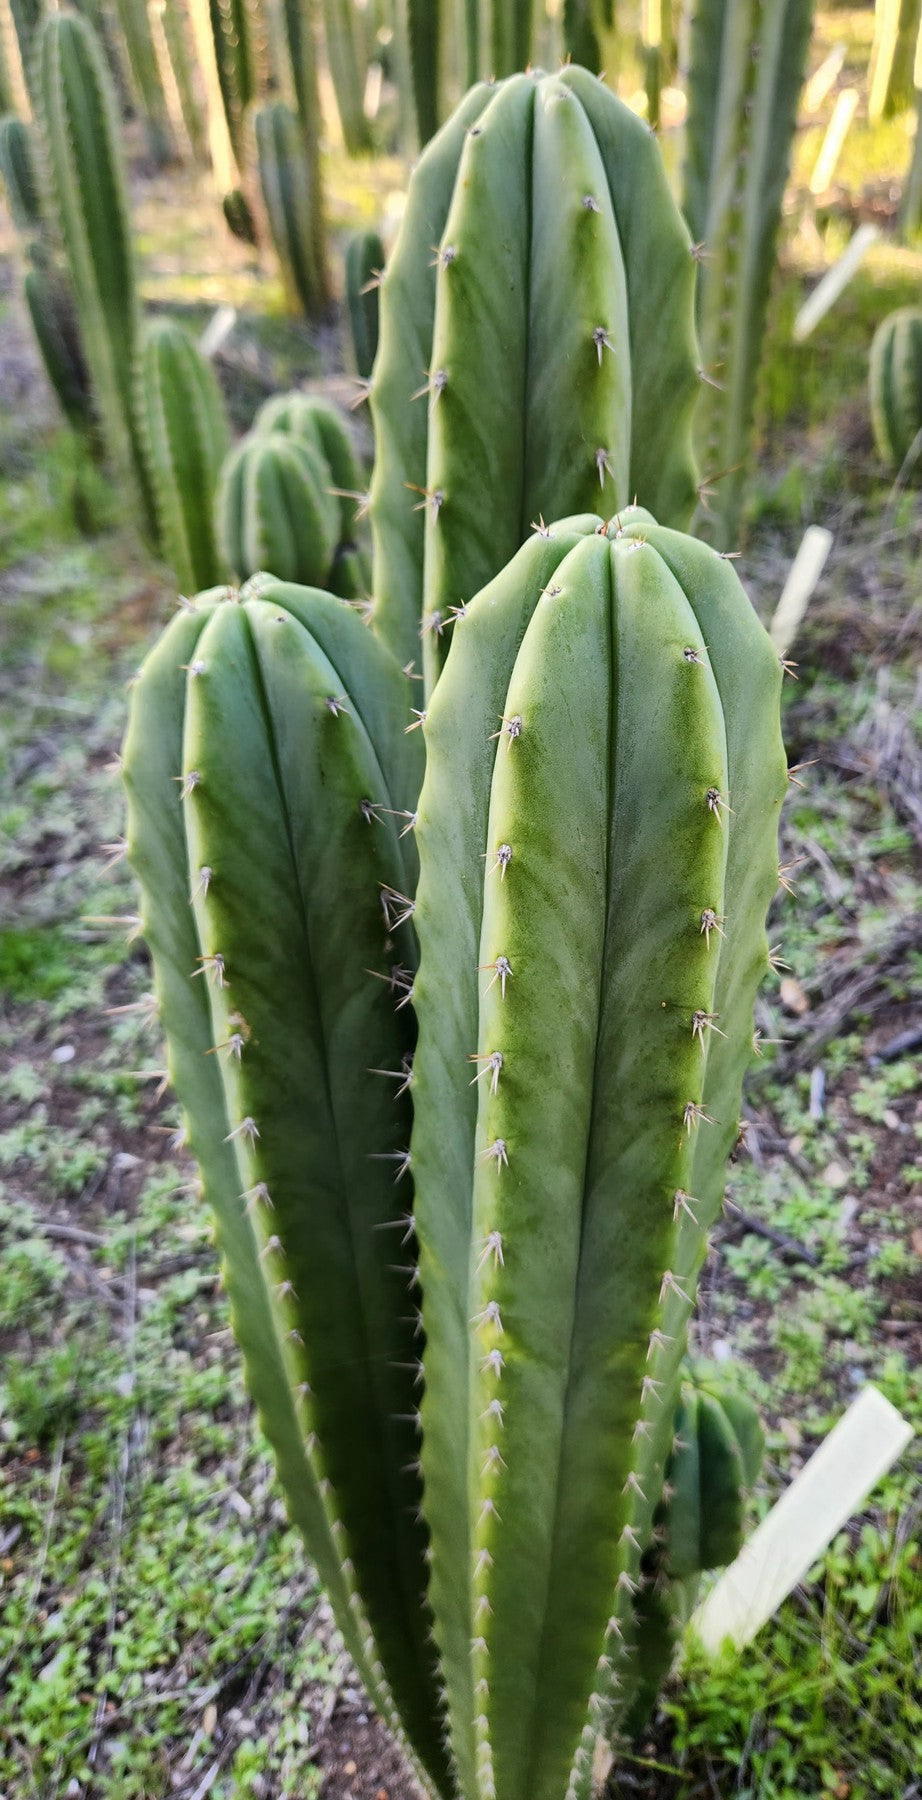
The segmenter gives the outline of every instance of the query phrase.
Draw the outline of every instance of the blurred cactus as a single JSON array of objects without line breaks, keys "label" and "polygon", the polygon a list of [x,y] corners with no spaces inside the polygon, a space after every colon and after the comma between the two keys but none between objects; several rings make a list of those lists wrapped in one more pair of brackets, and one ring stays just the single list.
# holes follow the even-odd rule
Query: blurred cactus
[{"label": "blurred cactus", "polygon": [[297,116],[283,102],[272,102],[258,108],[253,116],[261,191],[270,230],[292,306],[299,306],[308,318],[316,318],[325,311],[330,299],[323,194],[318,184],[319,170],[313,172]]},{"label": "blurred cactus", "polygon": [[259,243],[258,230],[253,213],[246,195],[242,188],[234,188],[222,196],[222,209],[226,223],[233,236],[254,247]]},{"label": "blurred cactus", "polygon": [[5,189],[14,226],[21,232],[39,231],[42,225],[41,198],[34,127],[11,113],[0,118],[0,173]]},{"label": "blurred cactus", "polygon": [[224,561],[239,580],[264,570],[282,580],[327,587],[339,536],[339,508],[330,491],[330,472],[325,460],[308,440],[279,430],[252,432],[229,456],[222,471],[217,500],[217,529]]},{"label": "blurred cactus", "polygon": [[367,380],[371,375],[378,344],[379,328],[378,284],[384,268],[384,250],[380,237],[374,231],[355,232],[348,240],[345,255],[345,278],[346,300],[355,366],[359,376]]},{"label": "blurred cactus", "polygon": [[337,499],[339,512],[338,541],[329,571],[319,584],[346,599],[366,598],[370,591],[370,573],[360,527],[364,498],[365,478],[346,425],[337,409],[323,399],[299,393],[275,396],[260,409],[253,426],[254,434],[285,433],[308,443],[323,461],[327,490]]},{"label": "blurred cactus", "polygon": [[370,393],[377,452],[371,494],[376,627],[402,664],[422,654],[430,687],[448,650],[451,616],[512,556],[538,518],[600,506],[612,513],[636,497],[670,524],[687,525],[698,495],[690,423],[700,380],[694,321],[695,264],[690,239],[670,193],[658,146],[642,121],[583,69],[566,68],[559,77],[523,76],[473,89],[413,172],[401,228],[380,288],[380,341]]},{"label": "blurred cactus", "polygon": [[[373,143],[370,127],[364,111],[364,97],[368,59],[361,18],[353,0],[322,0],[326,52],[346,149],[353,156],[372,151]],[[439,0],[430,0],[430,7],[434,10]]]},{"label": "blurred cactus", "polygon": [[[779,661],[727,561],[632,508],[608,525],[591,515],[540,528],[467,611],[420,732],[406,732],[408,688],[395,663],[346,606],[263,577],[229,602],[208,593],[173,623],[134,684],[125,753],[129,853],[138,876],[171,1072],[216,1222],[235,1327],[288,1500],[368,1690],[446,1800],[585,1800],[598,1732],[630,1717],[651,1664],[638,1654],[656,1557],[677,1571],[730,1544],[753,1433],[681,1358],[708,1227],[718,1212],[752,1038],[753,995],[769,960],[763,920],[777,881],[777,821],[788,780],[778,726]],[[677,1412],[697,1433],[673,1442]]]},{"label": "blurred cactus", "polygon": [[72,283],[81,341],[93,384],[94,403],[109,457],[118,474],[141,498],[145,526],[153,531],[154,514],[134,413],[134,372],[140,328],[140,311],[114,94],[102,54],[91,28],[76,14],[52,14],[45,20],[40,37],[41,123],[56,213]]},{"label": "blurred cactus", "polygon": [[80,336],[73,293],[67,278],[38,247],[33,247],[32,266],[25,275],[24,295],[44,368],[68,423],[87,441],[93,454],[98,450],[97,426],[91,381]]},{"label": "blurred cactus", "polygon": [[177,149],[170,123],[148,12],[147,0],[114,0],[123,44],[126,55],[136,102],[145,126],[150,157],[156,164],[163,165],[176,157]]},{"label": "blurred cactus", "polygon": [[171,86],[183,136],[196,163],[204,163],[207,158],[207,131],[197,92],[195,59],[189,16],[183,0],[151,0],[152,29],[164,91],[168,98]]},{"label": "blurred cactus", "polygon": [[915,99],[913,73],[922,18],[921,0],[876,0],[873,42],[869,70],[868,118],[872,124],[909,108]]},{"label": "blurred cactus", "polygon": [[185,330],[176,322],[160,318],[146,326],[140,351],[137,381],[138,423],[155,507],[161,550],[173,569],[181,591],[188,595],[219,582],[226,573],[217,545],[214,518],[215,497],[221,465],[229,447],[230,435],[224,404],[214,372]]},{"label": "blurred cactus", "polygon": [[702,255],[698,289],[698,325],[706,384],[696,415],[696,441],[704,474],[710,534],[721,549],[735,544],[742,508],[751,443],[755,397],[781,212],[812,23],[814,0],[695,0],[691,15],[685,164],[683,178],[685,216]]},{"label": "blurred cactus", "polygon": [[922,310],[912,307],[900,308],[884,319],[875,332],[870,355],[869,380],[870,411],[876,446],[882,459],[891,470],[899,472],[905,464],[912,466],[922,453]]}]

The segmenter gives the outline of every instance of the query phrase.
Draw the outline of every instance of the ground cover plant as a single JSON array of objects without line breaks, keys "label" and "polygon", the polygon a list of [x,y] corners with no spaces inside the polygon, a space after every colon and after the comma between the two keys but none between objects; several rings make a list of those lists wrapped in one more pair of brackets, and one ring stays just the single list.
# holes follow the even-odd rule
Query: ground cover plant
[{"label": "ground cover plant", "polygon": [[[124,821],[115,761],[124,730],[127,682],[176,603],[173,581],[134,535],[114,492],[51,413],[5,238],[3,382],[14,401],[2,430],[2,849],[0,1178],[2,1401],[0,1416],[0,1792],[21,1795],[410,1795],[408,1770],[369,1708],[279,1498],[268,1447],[251,1419],[205,1213],[164,1076],[146,952],[135,931],[136,893],[120,852]],[[800,301],[862,212],[890,221],[902,147],[861,125],[861,150],[819,212],[802,198],[810,128],[797,140],[786,257],[771,300],[758,458],[740,574],[767,622],[805,523],[818,519],[836,532],[832,556],[798,639],[784,697],[784,732],[795,775],[783,813],[781,859],[792,887],[773,903],[769,933],[783,960],[757,1002],[762,1054],[746,1082],[746,1129],[700,1283],[695,1350],[734,1368],[765,1419],[768,1453],[751,1512],[763,1512],[864,1379],[871,1377],[910,1419],[919,1420],[920,1101],[918,1068],[922,772],[918,696],[920,506],[875,459],[865,389],[868,346],[881,316],[916,299],[922,258],[881,245],[810,341],[792,349],[789,326]],[[912,1795],[916,1788],[922,1610],[917,1459],[909,1454],[745,1656],[712,1663],[694,1651],[615,1770],[622,1791],[653,1795]],[[195,327],[229,291],[241,313],[216,365],[237,430],[251,427],[261,399],[296,384],[345,394],[346,338],[291,321],[246,246],[201,248],[207,201],[193,177],[181,176],[182,224],[165,204],[163,178],[134,171],[143,304]],[[811,65],[846,35],[843,86],[862,64],[871,14],[839,10],[819,18]],[[364,222],[350,165],[328,158],[333,229]]]}]

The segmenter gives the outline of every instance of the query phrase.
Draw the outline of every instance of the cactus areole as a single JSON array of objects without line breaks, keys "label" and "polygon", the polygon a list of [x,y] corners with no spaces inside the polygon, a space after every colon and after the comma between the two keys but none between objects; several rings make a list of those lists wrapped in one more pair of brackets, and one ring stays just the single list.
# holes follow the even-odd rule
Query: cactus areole
[{"label": "cactus areole", "polygon": [[376,629],[402,663],[421,655],[430,687],[447,652],[449,619],[514,556],[537,520],[597,508],[609,513],[636,500],[666,525],[687,528],[698,495],[690,421],[699,383],[694,321],[695,264],[691,239],[672,198],[657,143],[641,120],[583,68],[565,68],[559,76],[521,75],[472,89],[421,158],[411,181],[400,233],[380,287],[380,338],[369,392],[377,452],[371,494]]},{"label": "cactus areole", "polygon": [[[644,1606],[679,1404],[687,1323],[737,1128],[757,987],[770,962],[764,919],[778,880],[777,823],[787,775],[779,729],[780,663],[727,560],[633,507],[608,524],[589,514],[540,528],[456,620],[445,668],[417,730],[403,731],[411,692],[395,661],[338,601],[262,579],[240,594],[206,596],[171,626],[135,684],[125,757],[131,849],[173,1072],[218,1228],[236,1330],[283,1485],[365,1682],[435,1792],[468,1800],[581,1800],[590,1793],[595,1740],[628,1716],[668,1651],[669,1619]],[[702,1532],[695,1516],[680,1557],[690,1567]]]}]

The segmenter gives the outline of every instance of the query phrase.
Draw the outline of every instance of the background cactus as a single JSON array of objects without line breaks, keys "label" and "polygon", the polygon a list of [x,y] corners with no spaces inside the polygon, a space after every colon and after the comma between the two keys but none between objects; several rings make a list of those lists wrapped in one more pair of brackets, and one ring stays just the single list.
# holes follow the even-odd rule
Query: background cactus
[{"label": "background cactus", "polygon": [[24,281],[24,295],[44,368],[69,424],[84,437],[93,455],[99,453],[98,437],[92,385],[82,346],[72,289],[66,277],[40,247],[35,245]]},{"label": "background cactus", "polygon": [[683,206],[691,232],[702,251],[698,288],[698,325],[706,384],[696,415],[696,440],[706,483],[716,482],[708,506],[714,540],[722,549],[734,544],[742,508],[757,382],[781,210],[812,23],[814,0],[694,0],[690,18],[690,51]]},{"label": "background cactus", "polygon": [[383,243],[376,232],[364,231],[353,234],[348,241],[345,254],[345,282],[348,317],[355,366],[360,378],[368,379],[371,375],[378,344],[379,316],[378,284],[385,262]]},{"label": "background cactus", "polygon": [[261,190],[272,239],[279,258],[285,283],[293,304],[299,305],[310,319],[319,316],[330,301],[322,191],[318,188],[319,170],[312,171],[296,115],[284,102],[271,102],[256,109],[253,118]]},{"label": "background cactus", "polygon": [[307,442],[323,463],[326,492],[337,500],[339,513],[338,540],[331,567],[321,585],[346,598],[357,598],[369,595],[370,573],[363,543],[360,523],[365,477],[355,452],[349,432],[340,414],[333,405],[321,398],[300,393],[274,396],[262,406],[254,422],[254,434],[286,433]]},{"label": "background cactus", "polygon": [[368,1077],[369,1065],[399,1070],[412,1048],[413,1018],[367,970],[414,961],[411,933],[382,912],[380,894],[412,890],[416,868],[412,840],[400,837],[396,810],[413,806],[420,775],[419,741],[404,734],[407,683],[351,610],[323,595],[264,582],[230,603],[208,595],[176,619],[146,663],[133,690],[125,752],[129,853],[142,886],[144,920],[174,1080],[216,1224],[228,1292],[255,1402],[277,1458],[292,1518],[303,1531],[349,1649],[382,1714],[399,1733],[399,1717],[441,1792],[447,1792],[425,1603],[425,1531],[418,1518],[419,1476],[412,1465],[416,1405],[414,1323],[409,1244],[391,1154],[407,1137],[410,1101],[386,1079]]},{"label": "background cactus", "polygon": [[612,512],[637,497],[669,523],[687,525],[697,497],[690,420],[699,381],[693,319],[694,262],[690,240],[671,197],[657,146],[643,123],[583,69],[568,68],[558,77],[515,76],[498,87],[475,87],[420,161],[412,178],[403,223],[380,288],[380,342],[370,394],[377,452],[371,492],[376,627],[402,663],[419,655],[420,623],[430,685],[446,653],[451,610],[465,603],[514,553],[538,517],[600,505]]},{"label": "background cactus", "polygon": [[42,221],[41,201],[34,127],[11,113],[0,118],[0,169],[14,226],[21,232],[33,232],[41,229]]},{"label": "background cactus", "polygon": [[155,507],[161,548],[183,593],[192,594],[219,581],[226,572],[215,538],[214,505],[219,473],[230,443],[230,431],[223,400],[212,366],[205,360],[186,331],[175,321],[159,319],[146,326],[139,359],[137,390],[139,425]]},{"label": "background cactus", "polygon": [[222,471],[216,505],[217,533],[225,563],[240,580],[263,570],[282,578],[326,587],[339,537],[339,507],[330,490],[330,474],[326,462],[311,443],[287,432],[254,432],[230,453]]},{"label": "background cactus", "polygon": [[90,27],[76,14],[51,14],[43,24],[39,44],[42,130],[59,227],[67,256],[83,350],[92,381],[94,402],[107,449],[115,469],[141,497],[145,525],[153,529],[153,509],[134,413],[134,372],[140,329],[140,312],[115,98],[99,45]]},{"label": "background cactus", "polygon": [[114,0],[122,43],[126,54],[136,103],[144,121],[150,156],[155,163],[162,164],[176,158],[178,149],[171,126],[157,58],[147,0]]},{"label": "background cactus", "polygon": [[914,98],[913,69],[922,16],[921,0],[876,0],[873,43],[869,71],[868,115],[871,123],[910,107]]},{"label": "background cactus", "polygon": [[884,319],[875,332],[870,354],[869,377],[870,410],[875,440],[880,456],[891,469],[899,471],[912,452],[917,458],[922,447],[922,310],[914,307],[900,308]]}]

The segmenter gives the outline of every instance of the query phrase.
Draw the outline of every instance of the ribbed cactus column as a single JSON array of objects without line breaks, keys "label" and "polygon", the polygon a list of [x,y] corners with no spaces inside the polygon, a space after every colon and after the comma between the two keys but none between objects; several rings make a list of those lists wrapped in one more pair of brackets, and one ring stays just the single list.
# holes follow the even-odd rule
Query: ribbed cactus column
[{"label": "ribbed cactus column", "polygon": [[615,1696],[630,1701],[632,1610],[672,1442],[679,1364],[707,1229],[721,1202],[725,1156],[736,1134],[742,1076],[751,1052],[753,995],[769,960],[763,920],[777,881],[777,823],[787,777],[778,724],[779,662],[728,563],[632,508],[622,522],[580,517],[539,531],[463,615],[424,724],[428,767],[418,809],[420,967],[413,993],[420,1034],[413,1070],[413,1166],[425,1337],[422,1462],[432,1556],[430,1594],[448,1696],[453,1748],[466,1800],[555,1800],[588,1792],[594,1741]]},{"label": "ribbed cactus column", "polygon": [[367,380],[371,376],[378,344],[379,328],[379,314],[378,287],[385,263],[384,249],[379,234],[363,230],[352,235],[348,241],[345,254],[345,284],[347,309],[355,366],[360,377]]},{"label": "ribbed cactus column", "polygon": [[644,124],[586,71],[569,67],[558,77],[521,76],[472,90],[421,159],[411,181],[406,213],[380,289],[380,342],[370,390],[377,452],[371,497],[377,630],[403,663],[420,655],[420,628],[430,687],[447,652],[451,616],[515,554],[536,519],[596,506],[613,509],[637,497],[670,523],[687,525],[697,497],[690,417],[699,382],[693,319],[695,267],[690,240],[670,194],[658,148]]},{"label": "ribbed cactus column", "polygon": [[239,580],[264,570],[282,579],[326,587],[338,540],[339,506],[330,492],[330,468],[311,442],[284,431],[253,432],[232,451],[223,466],[216,502],[217,532],[225,562]]},{"label": "ribbed cactus column", "polygon": [[181,591],[189,595],[217,583],[227,571],[215,540],[214,505],[219,473],[230,442],[229,424],[215,373],[188,334],[177,322],[160,318],[148,325],[144,333],[137,375],[138,427],[145,453],[163,554],[171,564]]},{"label": "ribbed cactus column", "polygon": [[414,807],[420,772],[418,737],[405,735],[406,681],[350,609],[324,595],[267,581],[240,595],[208,594],[176,619],[146,662],[133,689],[125,749],[129,854],[142,888],[142,912],[173,1081],[215,1220],[229,1298],[253,1396],[275,1452],[291,1515],[304,1534],[351,1654],[384,1718],[408,1739],[442,1793],[449,1793],[425,1601],[426,1545],[417,1468],[417,1310],[413,1292],[412,1201],[399,1181],[410,1121],[403,1069],[413,1047],[413,1014],[393,1004],[411,978],[415,950],[397,896],[412,893],[416,866],[412,839],[399,836],[399,812]]},{"label": "ribbed cactus column", "polygon": [[257,109],[253,118],[261,190],[271,233],[289,297],[311,319],[322,313],[329,300],[329,280],[326,256],[326,233],[322,192],[318,186],[318,169],[312,165],[297,116],[282,102],[270,102]]},{"label": "ribbed cactus column", "polygon": [[814,0],[692,0],[683,207],[693,237],[702,248],[698,292],[698,326],[706,383],[696,415],[696,441],[706,486],[714,488],[708,504],[714,541],[723,549],[734,545],[743,501],[759,365],[783,199],[814,11]]},{"label": "ribbed cactus column", "polygon": [[922,309],[907,306],[897,310],[882,320],[875,333],[871,348],[869,370],[869,399],[875,442],[880,456],[889,467],[898,471],[914,447],[917,457],[922,446]]},{"label": "ribbed cactus column", "polygon": [[103,434],[115,468],[141,495],[147,527],[153,527],[153,510],[134,415],[134,369],[140,326],[140,312],[115,98],[99,45],[90,27],[78,14],[51,14],[44,23],[39,43],[41,115],[50,179],[76,303],[80,333]]}]

